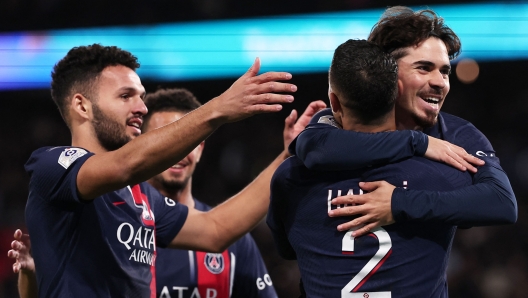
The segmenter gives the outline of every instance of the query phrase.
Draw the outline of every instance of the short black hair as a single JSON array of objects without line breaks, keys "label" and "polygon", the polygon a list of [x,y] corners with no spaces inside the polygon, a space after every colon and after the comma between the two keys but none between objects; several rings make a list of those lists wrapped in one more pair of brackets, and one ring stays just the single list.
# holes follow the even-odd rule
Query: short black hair
[{"label": "short black hair", "polygon": [[187,113],[198,108],[202,105],[193,94],[189,90],[182,88],[159,88],[156,92],[147,94],[144,101],[149,113],[143,117],[145,128],[147,125],[152,115],[158,112],[176,112]]},{"label": "short black hair", "polygon": [[414,12],[411,8],[403,6],[395,6],[387,9],[372,29],[370,34],[368,40],[379,45],[387,52],[392,53],[396,60],[408,54],[400,49],[412,46],[416,46],[431,37],[436,37],[443,41],[447,48],[449,59],[453,60],[460,54],[461,48],[461,42],[457,35],[445,24],[443,18],[439,17],[434,11],[427,9]]},{"label": "short black hair", "polygon": [[94,83],[104,69],[109,66],[115,66],[120,65],[125,66],[135,71],[140,65],[137,60],[137,58],[130,53],[115,46],[103,46],[99,44],[93,44],[88,46],[81,46],[72,48],[63,59],[62,59],[55,65],[51,74],[52,78],[51,87],[51,95],[61,114],[66,123],[69,125],[67,110],[69,106],[69,102],[68,98],[76,93],[80,93],[89,98],[96,98]]},{"label": "short black hair", "polygon": [[398,93],[397,85],[398,77],[398,67],[394,58],[390,55],[384,52],[382,48],[373,43],[363,40],[353,40],[351,39],[342,44],[335,50],[329,73],[329,81],[335,93],[340,95],[341,104],[354,111],[360,121],[365,124],[378,120],[392,110]]}]

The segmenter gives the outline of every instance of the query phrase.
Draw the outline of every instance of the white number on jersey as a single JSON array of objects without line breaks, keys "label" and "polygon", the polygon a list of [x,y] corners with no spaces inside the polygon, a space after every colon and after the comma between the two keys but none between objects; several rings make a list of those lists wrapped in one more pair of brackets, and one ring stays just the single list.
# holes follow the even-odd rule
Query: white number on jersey
[{"label": "white number on jersey", "polygon": [[[376,236],[379,242],[379,248],[377,252],[361,270],[352,279],[342,290],[341,294],[341,298],[391,298],[391,292],[357,292],[361,286],[365,283],[368,278],[376,272],[387,257],[391,249],[392,245],[391,239],[387,231],[380,227],[379,227],[370,232]],[[354,238],[351,233],[358,228],[353,228],[348,231],[343,238],[342,245],[342,250],[344,253],[349,252],[354,252]]]}]

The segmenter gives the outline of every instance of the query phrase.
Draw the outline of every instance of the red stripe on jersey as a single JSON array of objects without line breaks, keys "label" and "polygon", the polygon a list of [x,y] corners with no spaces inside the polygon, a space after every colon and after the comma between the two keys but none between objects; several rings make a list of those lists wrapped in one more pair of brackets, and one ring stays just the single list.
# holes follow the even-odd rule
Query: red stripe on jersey
[{"label": "red stripe on jersey", "polygon": [[156,276],[155,263],[157,255],[156,250],[154,250],[153,253],[153,261],[150,269],[152,278],[151,277],[150,289],[151,293],[150,298],[156,298],[157,291],[156,286]]},{"label": "red stripe on jersey", "polygon": [[[198,290],[201,296],[204,297],[229,298],[230,290],[230,272],[231,270],[229,254],[227,250],[220,254],[216,254],[201,252],[196,252],[197,266],[197,282]],[[216,295],[213,294],[212,291],[216,291]]]},{"label": "red stripe on jersey", "polygon": [[[143,206],[144,210],[142,216],[141,215],[142,220],[145,225],[154,227],[155,225],[153,214],[150,207],[148,199],[145,194],[142,193],[139,185],[133,185],[135,186],[131,187],[132,195],[134,201],[137,206]],[[147,216],[149,217],[151,218],[147,218]]]},{"label": "red stripe on jersey", "polygon": [[[142,193],[139,185],[135,185],[131,187],[132,195],[134,201],[137,206],[143,206],[143,211],[141,217],[144,224],[148,226],[152,226],[154,235],[155,235],[156,231],[155,227],[155,223],[148,199],[146,195]],[[150,269],[151,273],[151,277],[150,288],[151,293],[150,298],[156,298],[156,279],[155,268],[156,250],[152,251],[153,257],[152,264]],[[150,219],[145,216],[147,212],[147,216],[151,217]]]}]

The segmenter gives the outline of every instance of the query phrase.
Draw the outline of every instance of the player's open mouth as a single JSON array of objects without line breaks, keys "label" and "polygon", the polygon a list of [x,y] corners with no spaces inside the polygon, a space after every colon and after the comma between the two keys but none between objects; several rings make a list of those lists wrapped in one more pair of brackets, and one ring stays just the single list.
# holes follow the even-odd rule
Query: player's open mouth
[{"label": "player's open mouth", "polygon": [[140,133],[141,133],[142,119],[138,118],[131,118],[127,123],[127,125],[134,128]]},{"label": "player's open mouth", "polygon": [[439,109],[439,104],[440,100],[439,98],[431,97],[421,97],[423,101],[424,100],[427,103],[434,109]]},{"label": "player's open mouth", "polygon": [[185,168],[189,165],[188,164],[183,162],[179,162],[178,164],[172,166],[171,169],[180,170]]}]

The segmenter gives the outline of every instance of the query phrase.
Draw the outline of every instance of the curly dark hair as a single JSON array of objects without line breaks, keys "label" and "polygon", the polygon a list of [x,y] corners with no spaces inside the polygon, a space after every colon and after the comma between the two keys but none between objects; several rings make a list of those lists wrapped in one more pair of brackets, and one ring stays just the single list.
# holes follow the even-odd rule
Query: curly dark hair
[{"label": "curly dark hair", "polygon": [[364,40],[353,40],[351,39],[342,44],[335,50],[329,73],[329,80],[333,90],[340,96],[340,102],[346,107],[356,112],[356,115],[363,124],[373,124],[382,119],[387,113],[393,109],[397,95],[398,66],[396,60],[389,54],[384,52],[382,48],[375,44]]},{"label": "curly dark hair", "polygon": [[88,46],[81,46],[72,48],[63,59],[62,59],[55,65],[51,74],[52,78],[51,87],[51,95],[61,114],[66,123],[69,125],[68,115],[67,111],[70,104],[68,98],[76,93],[80,93],[89,98],[95,99],[96,95],[94,89],[94,84],[101,73],[107,66],[113,66],[122,65],[134,70],[140,67],[136,57],[129,52],[114,46],[103,46],[99,44],[93,44]]},{"label": "curly dark hair", "polygon": [[455,59],[460,54],[461,48],[461,43],[458,37],[444,22],[443,18],[437,16],[435,12],[428,9],[414,12],[411,8],[400,6],[395,6],[387,9],[374,26],[371,31],[368,40],[381,46],[386,52],[391,53],[397,60],[408,54],[402,48],[418,45],[422,42],[431,37],[436,37],[443,41],[448,51],[449,60]]},{"label": "curly dark hair", "polygon": [[150,119],[152,115],[158,112],[176,112],[187,113],[198,108],[202,105],[189,90],[182,88],[165,88],[167,89],[160,88],[156,92],[147,94],[144,101],[149,113],[143,117],[145,127],[147,127]]}]

